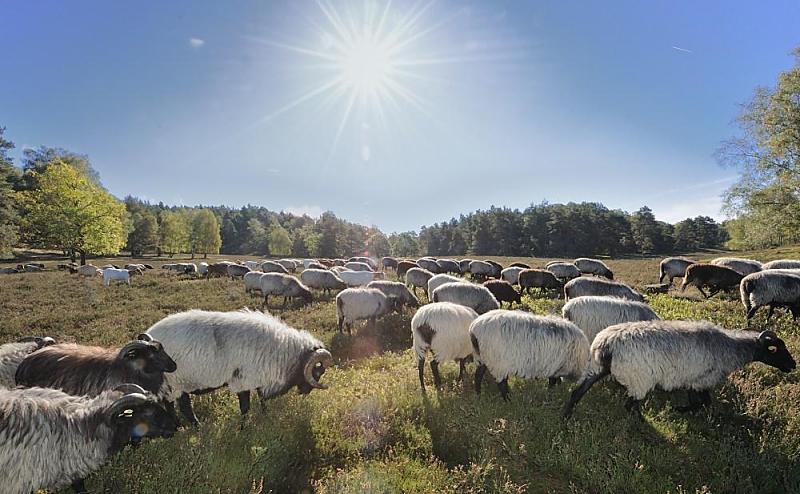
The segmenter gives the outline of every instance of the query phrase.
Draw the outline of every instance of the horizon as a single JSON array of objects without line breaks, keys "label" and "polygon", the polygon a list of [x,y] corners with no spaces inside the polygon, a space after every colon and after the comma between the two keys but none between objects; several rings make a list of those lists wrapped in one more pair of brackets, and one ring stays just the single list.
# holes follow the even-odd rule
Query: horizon
[{"label": "horizon", "polygon": [[642,5],[632,2],[604,5],[441,2],[403,5],[377,1],[341,3],[243,2],[221,5],[180,2],[167,5],[111,5],[90,1],[74,4],[40,2],[7,8],[7,28],[0,35],[0,42],[15,49],[5,64],[10,79],[0,97],[6,136],[18,146],[10,153],[18,167],[24,148],[46,145],[88,155],[104,186],[114,195],[173,205],[261,206],[270,210],[317,216],[328,209],[341,218],[390,232],[409,231],[493,206],[522,210],[535,203],[596,202],[631,213],[646,204],[659,220],[672,223],[701,214],[722,220],[720,194],[738,178],[735,170],[718,166],[712,155],[722,141],[736,134],[732,123],[756,86],[773,85],[776,74],[792,66],[791,50],[800,43],[794,26],[800,6],[786,1],[768,10],[744,3]]}]

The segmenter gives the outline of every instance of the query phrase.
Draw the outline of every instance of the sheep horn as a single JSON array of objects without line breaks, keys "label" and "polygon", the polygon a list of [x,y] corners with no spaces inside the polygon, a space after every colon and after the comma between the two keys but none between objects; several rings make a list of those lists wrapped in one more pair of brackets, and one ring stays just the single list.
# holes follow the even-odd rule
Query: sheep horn
[{"label": "sheep horn", "polygon": [[135,338],[138,340],[148,342],[152,342],[153,340],[152,336],[147,333],[141,333]]},{"label": "sheep horn", "polygon": [[147,398],[144,394],[138,393],[133,393],[125,395],[112,403],[106,413],[106,420],[109,424],[113,422],[116,417],[128,410],[148,402]]},{"label": "sheep horn", "polygon": [[139,394],[146,395],[147,391],[139,385],[132,383],[124,383],[115,387],[113,391],[119,391],[126,395],[129,394]]},{"label": "sheep horn", "polygon": [[325,367],[331,364],[333,359],[331,353],[325,349],[317,349],[309,358],[305,366],[304,373],[305,381],[314,388],[321,389],[327,389],[327,386],[320,383],[313,377],[313,370],[316,366],[317,363],[322,363],[323,367]]},{"label": "sheep horn", "polygon": [[146,349],[151,345],[145,341],[136,340],[130,342],[121,348],[118,355],[121,359],[130,351],[136,349]]}]

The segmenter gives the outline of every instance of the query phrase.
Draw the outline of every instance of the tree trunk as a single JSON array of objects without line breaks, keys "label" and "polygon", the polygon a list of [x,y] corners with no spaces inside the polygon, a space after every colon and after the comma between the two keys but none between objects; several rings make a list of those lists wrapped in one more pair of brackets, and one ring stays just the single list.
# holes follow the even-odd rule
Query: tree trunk
[{"label": "tree trunk", "polygon": [[207,253],[208,252],[204,253],[203,259],[207,259]]},{"label": "tree trunk", "polygon": [[80,255],[80,264],[82,265],[86,265],[86,253],[83,251],[79,251]]}]

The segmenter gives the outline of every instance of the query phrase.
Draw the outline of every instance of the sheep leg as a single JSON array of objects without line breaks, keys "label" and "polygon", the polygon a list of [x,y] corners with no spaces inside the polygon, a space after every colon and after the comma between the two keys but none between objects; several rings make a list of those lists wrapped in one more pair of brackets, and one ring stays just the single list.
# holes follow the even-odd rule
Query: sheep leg
[{"label": "sheep leg", "polygon": [[181,412],[184,416],[191,424],[195,426],[199,425],[199,422],[193,410],[190,397],[187,393],[182,393],[178,400],[178,405]]},{"label": "sheep leg", "polygon": [[700,292],[704,297],[704,298],[708,299],[709,297],[709,295],[703,290],[701,286],[699,286],[697,287]]},{"label": "sheep leg", "polygon": [[282,307],[284,309],[286,308],[288,301],[288,297],[284,296],[284,299]]},{"label": "sheep leg", "polygon": [[549,378],[548,379],[548,389],[552,388],[561,382],[561,378],[559,377],[551,377]]},{"label": "sheep leg", "polygon": [[509,401],[509,393],[508,378],[506,377],[501,381],[497,383],[498,389],[504,401]]},{"label": "sheep leg", "polygon": [[421,386],[422,391],[425,392],[426,388],[425,389],[424,376],[424,369],[425,359],[423,358],[419,358],[418,361],[418,369],[419,379]]},{"label": "sheep leg", "polygon": [[720,292],[720,289],[718,288],[714,288],[709,294],[707,298],[711,298],[712,297]]},{"label": "sheep leg", "polygon": [[431,370],[433,375],[435,387],[440,390],[442,389],[442,385],[441,378],[438,367],[438,363],[434,358],[430,363]]},{"label": "sheep leg", "polygon": [[[746,318],[748,322],[753,318],[757,311],[759,307],[755,306],[750,308],[747,312]],[[769,318],[770,317],[766,318],[769,319]]]},{"label": "sheep leg", "polygon": [[71,486],[73,490],[76,494],[83,494],[88,493],[88,491],[85,486],[83,477],[79,479],[75,480],[74,480],[71,485]]},{"label": "sheep leg", "polygon": [[264,297],[264,301],[262,305],[262,309],[264,307],[268,307],[268,294],[265,294]]},{"label": "sheep leg", "polygon": [[567,419],[572,415],[573,409],[587,391],[597,382],[610,374],[609,366],[604,366],[599,373],[588,375],[571,394],[564,407],[562,414],[565,419]]},{"label": "sheep leg", "polygon": [[248,390],[237,393],[239,404],[240,411],[242,416],[246,415],[249,411],[250,407],[250,402],[251,394],[249,390]]},{"label": "sheep leg", "polygon": [[466,359],[459,359],[459,374],[458,378],[459,382],[463,383],[465,374],[466,372]]},{"label": "sheep leg", "polygon": [[481,390],[481,384],[484,376],[487,370],[486,364],[481,364],[477,366],[475,374],[475,388],[476,394],[480,394]]},{"label": "sheep leg", "polygon": [[630,412],[634,414],[639,420],[644,421],[644,418],[641,412],[640,405],[640,400],[634,399],[633,397],[629,397],[625,404],[625,409]]},{"label": "sheep leg", "polygon": [[774,312],[774,305],[770,304],[766,321],[769,322]]},{"label": "sheep leg", "polygon": [[711,400],[710,394],[708,390],[700,391],[688,390],[688,405],[675,408],[681,413],[694,412],[709,404]]}]

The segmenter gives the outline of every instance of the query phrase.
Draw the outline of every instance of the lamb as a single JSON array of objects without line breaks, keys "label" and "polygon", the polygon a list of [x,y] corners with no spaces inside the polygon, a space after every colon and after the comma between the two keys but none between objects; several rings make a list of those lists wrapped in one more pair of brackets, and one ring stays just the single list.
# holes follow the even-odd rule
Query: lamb
[{"label": "lamb", "polygon": [[366,263],[353,261],[354,262],[348,262],[343,266],[347,269],[354,271],[368,272],[372,272],[373,270],[370,265]]},{"label": "lamb", "polygon": [[419,267],[428,271],[434,274],[443,273],[441,267],[436,260],[428,258],[419,258],[416,263]]},{"label": "lamb", "polygon": [[284,296],[283,307],[286,307],[288,301],[299,297],[305,303],[310,303],[313,301],[311,290],[300,282],[297,278],[287,274],[277,273],[263,273],[259,279],[260,285],[260,290],[264,296],[263,307],[268,306],[268,296],[273,295]]},{"label": "lamb", "polygon": [[55,340],[50,337],[28,337],[18,340],[17,342],[5,344],[0,347],[0,388],[12,388],[16,386],[14,376],[19,365],[28,355],[44,347],[55,344]]},{"label": "lamb", "polygon": [[483,314],[492,310],[499,308],[499,303],[490,290],[483,286],[470,283],[460,282],[456,283],[447,283],[440,286],[433,292],[431,300],[434,302],[450,302],[466,306],[471,308],[479,314]]},{"label": "lamb", "polygon": [[711,260],[710,264],[727,267],[732,269],[745,276],[762,270],[763,266],[759,261],[748,259],[722,257]]},{"label": "lamb", "polygon": [[127,271],[129,270],[112,268],[107,268],[103,270],[103,286],[109,287],[111,281],[115,280],[123,282],[130,286],[130,273]]},{"label": "lamb", "polygon": [[753,273],[744,277],[740,283],[740,297],[745,308],[748,324],[760,307],[769,305],[768,322],[771,317],[775,307],[784,306],[789,308],[795,321],[800,313],[800,271],[782,271],[773,269]]},{"label": "lamb", "polygon": [[320,341],[307,332],[294,329],[272,315],[255,311],[217,312],[192,310],[168,316],[149,328],[147,334],[162,342],[165,349],[177,363],[177,371],[166,376],[165,394],[169,400],[177,399],[181,412],[193,424],[199,424],[188,394],[205,392],[226,386],[237,395],[241,414],[245,416],[249,412],[251,391],[256,390],[263,401],[282,394],[296,386],[300,394],[307,394],[314,389],[327,389],[319,380],[333,361],[332,356]]},{"label": "lamb", "polygon": [[398,279],[404,278],[408,270],[417,266],[416,262],[412,261],[405,260],[399,261],[397,267],[396,272]]},{"label": "lamb", "polygon": [[669,277],[669,284],[671,285],[675,277],[684,277],[687,269],[690,266],[698,262],[690,259],[675,257],[669,257],[662,260],[659,265],[659,283],[663,283],[665,277]]},{"label": "lamb", "polygon": [[323,293],[330,294],[331,290],[342,290],[348,287],[346,283],[333,271],[314,269],[306,269],[301,273],[300,278],[301,282],[310,288],[313,289],[323,290]]},{"label": "lamb", "polygon": [[97,276],[103,273],[100,269],[93,265],[87,264],[77,268],[77,273],[82,276],[91,277]]},{"label": "lamb", "polygon": [[337,326],[340,334],[345,326],[351,335],[352,325],[356,320],[368,320],[368,326],[374,327],[377,319],[391,312],[395,307],[395,303],[380,290],[373,288],[348,288],[338,293],[336,299]]},{"label": "lamb", "polygon": [[550,387],[564,377],[579,378],[585,370],[589,355],[589,344],[583,332],[573,323],[554,316],[539,316],[523,311],[494,310],[480,316],[473,321],[469,329],[473,348],[473,357],[477,366],[475,377],[475,392],[480,393],[482,379],[488,369],[498,382],[498,388],[504,400],[508,400],[508,376],[514,374],[525,379],[548,378]]},{"label": "lamb", "polygon": [[528,264],[521,262],[514,262],[509,265],[509,267],[519,267],[525,269],[531,269],[531,265],[530,267]]},{"label": "lamb", "polygon": [[431,297],[427,289],[427,285],[429,280],[433,277],[433,273],[421,267],[410,268],[406,273],[405,278],[405,285],[411,287],[416,296],[416,288],[422,288],[427,297]]},{"label": "lamb", "polygon": [[647,304],[618,298],[602,296],[583,296],[568,301],[562,309],[562,316],[576,325],[582,330],[591,344],[598,332],[610,326],[626,322],[660,320],[659,316]]},{"label": "lamb", "polygon": [[396,258],[387,256],[382,258],[381,261],[384,270],[389,269],[396,270],[398,266],[398,261]]},{"label": "lamb", "polygon": [[252,270],[246,266],[231,263],[226,266],[227,275],[234,279],[238,278],[242,279],[246,273],[250,272]]},{"label": "lamb", "polygon": [[530,296],[532,288],[536,288],[539,292],[546,290],[561,290],[563,285],[559,279],[551,272],[544,269],[526,269],[519,273],[519,282],[521,291],[526,291]]},{"label": "lamb", "polygon": [[96,396],[119,385],[126,383],[137,384],[149,392],[158,395],[165,380],[165,374],[176,371],[176,364],[165,350],[160,342],[152,340],[151,336],[143,334],[136,340],[130,342],[121,348],[107,348],[69,344],[57,344],[48,346],[30,354],[19,365],[15,374],[15,384],[30,387],[43,387],[60,389],[69,394]]},{"label": "lamb", "polygon": [[604,262],[596,259],[586,258],[579,258],[574,261],[575,266],[584,274],[590,274],[604,277],[613,281],[613,273]]},{"label": "lamb", "polygon": [[[721,291],[732,289],[739,285],[744,275],[728,267],[713,264],[697,263],[688,267],[681,285],[681,291],[684,291],[687,286],[696,286],[701,293],[706,298],[710,298]],[[707,286],[711,288],[709,295],[702,289]]]},{"label": "lamb", "polygon": [[431,294],[440,286],[446,283],[455,282],[467,282],[460,278],[447,274],[436,274],[428,280],[425,294]]},{"label": "lamb", "polygon": [[576,404],[594,383],[610,374],[626,388],[629,397],[626,408],[641,418],[640,401],[653,389],[658,387],[664,390],[687,389],[689,393],[689,405],[677,409],[684,412],[694,411],[709,403],[711,399],[709,390],[723,382],[730,373],[753,361],[759,361],[785,372],[795,369],[796,364],[782,340],[773,332],[729,331],[706,321],[645,321],[624,323],[609,327],[597,334],[591,346],[591,361],[587,371],[565,405],[563,413],[566,418],[570,417]]},{"label": "lamb", "polygon": [[374,288],[379,290],[384,293],[387,297],[394,299],[399,307],[409,306],[410,307],[415,308],[420,306],[420,302],[403,283],[383,280],[375,280],[366,285],[367,288]]},{"label": "lamb", "polygon": [[348,287],[361,287],[383,276],[383,273],[368,271],[348,271],[339,272],[339,276]]},{"label": "lamb", "polygon": [[477,316],[476,312],[470,308],[448,302],[440,302],[427,305],[418,310],[412,319],[411,324],[413,348],[418,360],[418,371],[421,388],[425,393],[424,366],[428,351],[432,353],[433,357],[430,364],[435,386],[441,390],[442,385],[438,367],[440,362],[453,360],[459,362],[459,381],[463,382],[466,360],[472,356],[472,349],[469,331],[469,326]]},{"label": "lamb", "polygon": [[123,385],[119,389],[107,391],[94,398],[71,396],[58,390],[37,388],[27,389],[0,390],[0,469],[3,473],[3,492],[10,494],[27,494],[42,489],[57,489],[71,484],[76,492],[85,493],[84,477],[97,470],[112,456],[128,443],[139,443],[143,438],[171,437],[178,430],[174,418],[142,389],[133,385]]},{"label": "lamb", "polygon": [[780,259],[782,260],[774,260],[766,263],[762,265],[763,270],[788,269],[800,269],[800,260]]},{"label": "lamb", "polygon": [[608,296],[622,298],[638,302],[644,302],[644,297],[626,284],[620,282],[616,282],[600,278],[575,278],[564,285],[565,302],[578,297],[594,295],[601,296]]},{"label": "lamb", "polygon": [[277,262],[271,261],[265,261],[259,265],[260,270],[265,273],[278,273],[289,274],[289,270],[283,265]]},{"label": "lamb", "polygon": [[555,262],[547,264],[546,269],[554,274],[556,278],[564,282],[581,277],[581,272],[575,264],[564,262]]},{"label": "lamb", "polygon": [[518,304],[522,304],[521,298],[521,294],[515,290],[509,282],[502,280],[489,280],[483,283],[483,286],[487,288],[497,300],[501,308],[503,302],[507,302],[510,308],[515,301]]},{"label": "lamb", "polygon": [[519,275],[525,268],[517,266],[513,266],[506,268],[501,271],[501,279],[513,285],[515,284],[519,284]]},{"label": "lamb", "polygon": [[458,262],[452,259],[440,259],[436,261],[439,267],[441,273],[445,273],[460,274],[461,272],[460,266]]},{"label": "lamb", "polygon": [[487,278],[492,277],[495,272],[496,267],[485,261],[476,260],[469,263],[469,271],[474,279],[479,280],[484,280]]}]

